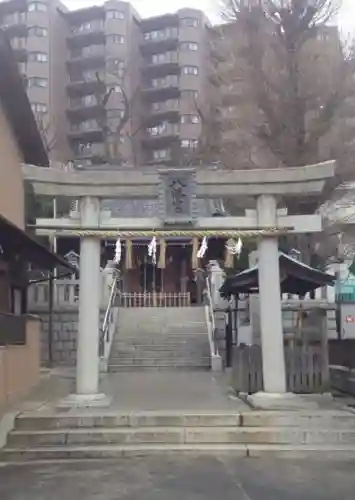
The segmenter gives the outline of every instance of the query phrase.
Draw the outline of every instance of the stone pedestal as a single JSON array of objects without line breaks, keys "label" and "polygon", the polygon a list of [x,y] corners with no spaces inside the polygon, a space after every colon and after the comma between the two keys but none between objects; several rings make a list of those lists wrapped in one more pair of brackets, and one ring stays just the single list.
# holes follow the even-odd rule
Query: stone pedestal
[{"label": "stone pedestal", "polygon": [[[266,393],[281,394],[286,393],[286,381],[282,323],[279,260],[278,241],[277,237],[271,236],[262,236],[258,242],[259,268],[260,323],[263,369],[264,389]],[[270,195],[261,195],[257,201],[257,211],[258,225],[262,227],[275,227],[277,224],[277,201],[275,197]]]}]

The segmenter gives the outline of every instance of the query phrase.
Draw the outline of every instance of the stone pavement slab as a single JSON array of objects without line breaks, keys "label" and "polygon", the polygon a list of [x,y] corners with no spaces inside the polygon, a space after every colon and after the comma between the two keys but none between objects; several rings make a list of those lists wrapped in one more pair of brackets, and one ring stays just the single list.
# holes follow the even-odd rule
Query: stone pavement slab
[{"label": "stone pavement slab", "polygon": [[14,466],[10,464],[0,468],[0,500],[61,500],[65,498],[79,500],[213,500],[220,498],[227,500],[333,500],[337,498],[344,500],[353,500],[355,488],[354,462],[338,462],[276,461],[269,458],[265,460],[241,459],[224,456],[217,457],[193,456],[168,457],[148,457],[140,459],[121,459],[113,461],[88,461]]},{"label": "stone pavement slab", "polygon": [[[230,397],[227,377],[223,374],[216,375],[210,372],[158,372],[144,373],[108,373],[101,376],[100,390],[112,399],[111,410],[116,411],[203,411],[219,412],[230,411],[247,411],[251,409],[238,398]],[[27,412],[53,410],[59,402],[75,389],[74,371],[63,370],[53,372],[52,376],[43,381],[34,393],[17,407],[22,411]]]}]

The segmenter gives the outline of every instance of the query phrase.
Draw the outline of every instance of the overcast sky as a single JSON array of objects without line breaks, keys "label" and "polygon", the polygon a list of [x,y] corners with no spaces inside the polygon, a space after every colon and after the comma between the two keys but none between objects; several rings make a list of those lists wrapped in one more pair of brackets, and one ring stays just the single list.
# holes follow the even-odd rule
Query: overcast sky
[{"label": "overcast sky", "polygon": [[[195,0],[192,2],[188,0],[171,0],[168,2],[165,0],[132,0],[132,3],[143,17],[163,14],[169,11],[172,12],[180,8],[193,5],[194,8],[204,10],[211,20],[213,21],[218,19],[218,15],[220,0]],[[339,22],[344,33],[355,32],[355,0],[342,0],[343,4],[339,18]],[[96,4],[102,4],[104,0],[63,0],[63,3],[70,9],[85,7]]]}]

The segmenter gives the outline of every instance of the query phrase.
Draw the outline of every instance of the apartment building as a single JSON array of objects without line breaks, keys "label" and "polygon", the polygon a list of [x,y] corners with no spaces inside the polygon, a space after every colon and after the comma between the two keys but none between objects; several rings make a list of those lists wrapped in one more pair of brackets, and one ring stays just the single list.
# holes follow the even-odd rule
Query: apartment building
[{"label": "apartment building", "polygon": [[57,0],[11,0],[0,3],[0,26],[5,32],[11,43],[20,71],[24,78],[30,103],[42,131],[45,136],[45,141],[53,159],[66,160],[69,156],[66,134],[67,130],[67,124],[63,100],[65,96],[65,24],[57,9],[65,9],[65,7]]},{"label": "apartment building", "polygon": [[143,39],[141,43],[142,62],[142,117],[143,133],[142,137],[143,163],[176,163],[181,154],[196,149],[201,131],[199,109],[207,100],[209,68],[209,21],[202,12],[194,9],[182,9],[175,13],[143,20],[140,23]]},{"label": "apartment building", "polygon": [[[129,3],[116,0],[108,0],[103,5],[70,11],[58,0],[10,0],[0,3],[0,23],[9,37],[26,84],[29,100],[46,137],[50,156],[55,160],[63,161],[74,160],[81,166],[102,163],[109,153],[125,164],[174,163],[182,151],[187,154],[196,148],[201,130],[198,106],[208,101],[207,95],[209,63],[209,21],[202,12],[194,9],[182,9],[175,13],[143,20]],[[106,98],[105,112],[101,101]]]},{"label": "apartment building", "polygon": [[[139,149],[138,137],[135,133],[139,128],[139,117],[140,54],[139,50],[140,32],[138,16],[130,4],[114,0],[109,0],[99,7],[92,7],[63,14],[70,29],[67,38],[68,58],[66,63],[68,79],[66,87],[67,97],[68,140],[73,156],[84,166],[93,163],[102,163],[108,154],[115,156],[119,155],[124,163],[132,161],[133,153]],[[106,148],[114,148],[119,134],[118,152],[110,151]],[[115,133],[121,128],[122,120],[125,124],[120,134]],[[103,111],[104,98],[107,102]],[[126,118],[127,108],[129,116]]]}]

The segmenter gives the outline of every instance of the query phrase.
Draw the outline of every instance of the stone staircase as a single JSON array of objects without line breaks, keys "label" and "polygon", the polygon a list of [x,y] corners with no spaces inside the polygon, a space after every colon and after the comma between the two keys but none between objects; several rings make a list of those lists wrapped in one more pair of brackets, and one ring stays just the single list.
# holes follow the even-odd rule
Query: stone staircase
[{"label": "stone staircase", "polygon": [[302,458],[307,457],[319,459],[328,458],[348,459],[355,458],[355,413],[348,411],[317,411],[307,412],[285,411],[255,411],[247,410],[240,413],[229,413],[139,412],[115,413],[111,412],[96,414],[88,412],[73,414],[33,414],[25,413],[16,417],[14,430],[8,435],[7,445],[0,452],[0,462],[21,462],[46,460],[115,458],[125,456],[147,456],[152,454],[185,453],[217,455],[227,453],[243,457],[277,457]]},{"label": "stone staircase", "polygon": [[153,307],[149,308],[120,308],[116,333],[112,343],[109,362],[109,372],[128,371],[173,370],[208,370],[210,366],[210,351],[203,307],[190,307],[172,308]]}]

